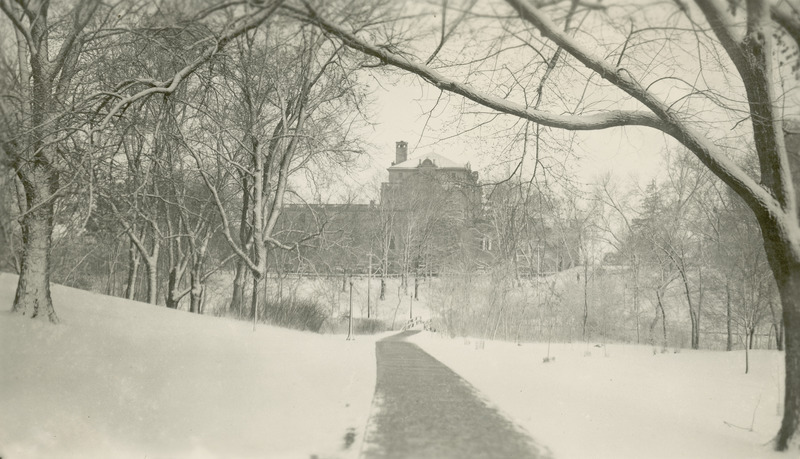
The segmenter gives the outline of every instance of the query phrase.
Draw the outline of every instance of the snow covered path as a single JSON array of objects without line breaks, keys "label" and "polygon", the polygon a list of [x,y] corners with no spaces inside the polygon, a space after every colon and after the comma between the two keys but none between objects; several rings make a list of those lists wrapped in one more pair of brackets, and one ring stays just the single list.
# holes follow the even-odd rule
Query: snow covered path
[{"label": "snow covered path", "polygon": [[407,331],[376,342],[377,378],[373,410],[365,440],[363,458],[496,458],[500,457],[529,458],[548,456],[530,438],[486,402],[469,383],[414,344],[404,341],[404,338],[419,332]]}]

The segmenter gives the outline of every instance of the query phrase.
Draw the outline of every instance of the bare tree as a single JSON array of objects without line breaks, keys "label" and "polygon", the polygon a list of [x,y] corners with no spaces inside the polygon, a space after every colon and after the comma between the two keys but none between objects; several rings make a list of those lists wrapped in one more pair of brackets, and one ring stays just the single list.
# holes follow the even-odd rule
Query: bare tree
[{"label": "bare tree", "polygon": [[395,219],[398,211],[391,200],[386,201],[382,200],[378,206],[377,213],[378,223],[376,224],[374,237],[378,245],[380,264],[379,268],[380,274],[380,287],[379,298],[381,301],[385,300],[386,289],[387,285],[387,279],[390,273],[390,256],[395,247],[394,238]]},{"label": "bare tree", "polygon": [[415,180],[391,193],[391,205],[395,207],[396,212],[393,218],[395,240],[399,254],[401,274],[401,286],[406,290],[411,274],[418,276],[421,263],[431,264],[443,258],[459,240],[459,236],[457,221],[461,221],[459,213],[460,206],[453,201],[455,191],[448,189],[434,178],[421,175]]},{"label": "bare tree", "polygon": [[[611,175],[604,175],[596,186],[595,195],[596,199],[601,203],[600,225],[608,243],[614,248],[615,253],[610,254],[611,257],[620,257],[619,262],[627,266],[632,292],[632,311],[635,323],[636,342],[641,343],[641,311],[640,307],[641,295],[641,278],[643,256],[641,244],[635,242],[636,236],[633,224],[635,213],[631,202],[632,198],[631,193],[624,194],[619,191],[612,179]],[[628,291],[627,282],[623,290]]]},{"label": "bare tree", "polygon": [[[244,263],[253,279],[250,314],[255,320],[258,309],[263,303],[269,249],[294,250],[304,241],[318,235],[319,231],[289,244],[275,237],[276,226],[282,211],[290,177],[312,160],[314,156],[329,153],[332,143],[348,140],[347,122],[340,117],[355,100],[348,70],[352,64],[342,60],[341,47],[334,46],[318,31],[286,22],[280,30],[256,31],[242,36],[237,42],[237,52],[228,64],[228,84],[216,98],[220,101],[229,101],[216,113],[204,112],[218,140],[187,138],[186,145],[195,161],[199,173],[214,199],[217,212],[221,218],[223,235],[238,259]],[[208,171],[224,169],[230,180],[239,180],[233,188],[216,184]],[[230,202],[241,202],[236,214],[239,219],[239,238],[234,237],[236,227],[230,213]],[[332,122],[341,122],[338,139],[326,131]],[[223,147],[221,153],[208,145]]]},{"label": "bare tree", "polygon": [[[85,30],[100,7],[99,1],[82,1],[62,17],[50,18],[49,1],[39,1],[14,4],[4,0],[0,5],[7,22],[13,26],[16,35],[17,55],[14,81],[17,98],[3,97],[1,115],[6,129],[0,130],[0,147],[11,160],[12,165],[24,189],[25,197],[20,202],[22,209],[21,223],[24,247],[18,286],[12,310],[32,317],[43,316],[54,322],[58,321],[50,297],[49,274],[55,199],[61,187],[59,170],[64,138],[74,134],[73,130],[56,128],[64,118],[62,106],[71,104],[75,97],[74,78],[79,71],[78,58],[90,31]],[[51,30],[51,18],[60,30]]]},{"label": "bare tree", "polygon": [[[0,1],[4,24],[15,33],[16,54],[11,64],[2,68],[4,82],[9,83],[8,95],[0,99],[0,122],[9,129],[0,130],[0,148],[9,158],[24,189],[23,210],[21,220],[24,247],[18,285],[12,310],[33,317],[45,317],[54,322],[58,321],[50,295],[49,278],[55,203],[67,187],[77,180],[90,181],[93,154],[103,149],[104,140],[96,134],[126,108],[155,94],[170,94],[192,73],[214,57],[231,39],[261,24],[271,16],[279,5],[278,1],[245,7],[235,4],[227,4],[200,11],[186,19],[221,24],[219,29],[209,28],[192,49],[183,54],[185,64],[180,70],[164,79],[140,78],[115,82],[111,87],[98,85],[93,70],[98,63],[109,59],[124,41],[119,38],[128,31],[135,33],[135,11],[140,6],[132,3],[105,4],[95,0],[82,0],[68,6],[53,5],[47,0],[16,2]],[[63,183],[60,179],[64,170],[70,170],[73,180]]]},{"label": "bare tree", "polygon": [[[586,114],[559,114],[511,101],[506,93],[502,96],[447,76],[407,54],[395,52],[396,47],[374,45],[345,27],[327,20],[307,4],[303,10],[309,19],[349,46],[385,63],[415,74],[441,89],[461,95],[481,105],[547,126],[572,130],[592,130],[623,126],[640,126],[658,130],[682,144],[698,157],[704,165],[742,198],[756,216],[762,230],[768,259],[778,285],[786,328],[786,388],[784,418],[776,443],[776,449],[784,450],[800,436],[800,235],[797,198],[799,186],[792,171],[798,167],[796,156],[787,152],[783,129],[783,97],[776,83],[773,36],[779,30],[790,36],[792,47],[800,43],[800,21],[788,2],[749,1],[741,8],[737,2],[724,3],[712,0],[697,0],[693,5],[678,1],[672,10],[657,14],[663,23],[638,29],[631,21],[616,42],[600,44],[606,55],[583,44],[552,20],[546,9],[558,10],[558,2],[534,2],[527,0],[507,0],[508,8],[497,15],[504,18],[516,14],[518,27],[503,38],[517,37],[521,47],[535,48],[539,42],[531,33],[531,27],[547,39],[546,46],[555,46],[591,73],[577,75],[603,79],[626,97],[625,103],[612,106],[635,107],[629,110],[615,108]],[[646,65],[654,59],[641,55],[643,65],[637,65],[638,52],[653,52],[646,44],[674,40],[679,33],[692,49],[709,48],[730,79],[736,74],[736,92],[741,97],[723,102],[713,88],[690,82],[705,82],[703,59],[709,62],[709,55],[700,55],[698,65],[686,66],[679,56],[658,53],[658,66]],[[722,134],[697,128],[698,112],[690,100],[697,101],[720,119],[732,119],[729,124],[737,126],[748,118],[751,129],[742,135],[752,139],[759,165],[760,180],[739,167],[718,143]],[[680,70],[689,72],[685,80],[678,77],[686,89],[679,94],[659,91],[659,82],[677,77],[658,73],[657,69]],[[595,14],[583,27],[601,27],[604,18]],[[645,8],[637,6],[629,9],[633,15],[652,13]],[[606,5],[590,4],[582,9],[588,17],[591,6],[602,10]]]},{"label": "bare tree", "polygon": [[[653,249],[662,252],[671,263],[680,279],[688,310],[691,328],[691,349],[700,349],[700,328],[703,294],[701,259],[702,243],[696,222],[700,220],[697,214],[697,197],[708,181],[705,171],[695,168],[689,157],[666,153],[668,173],[666,183],[657,187],[653,182],[648,189],[649,196],[645,196],[645,208],[643,217],[646,221],[640,239],[652,245]],[[658,206],[648,208],[648,203]]]},{"label": "bare tree", "polygon": [[102,184],[96,180],[100,202],[110,209],[129,241],[129,262],[126,295],[127,299],[134,299],[140,263],[144,263],[146,270],[146,301],[151,304],[156,304],[158,289],[158,270],[162,244],[165,239],[162,229],[163,221],[160,217],[164,209],[158,189],[159,162],[157,158],[163,146],[162,123],[165,117],[162,110],[156,109],[159,113],[154,117],[157,121],[149,125],[154,130],[146,134],[138,127],[138,123],[145,124],[143,118],[133,117],[133,124],[128,125],[131,129],[121,135],[121,158],[110,155],[108,165],[102,168],[107,170],[108,179]]},{"label": "bare tree", "polygon": [[[221,224],[214,208],[213,198],[204,186],[198,184],[202,181],[191,170],[188,163],[177,158],[177,151],[164,156],[164,184],[161,198],[164,202],[169,273],[165,300],[167,307],[177,308],[181,300],[188,295],[190,300],[189,311],[201,314],[205,296],[205,280],[228,261],[232,256],[219,260],[214,264],[209,263],[209,246],[215,233],[219,230]],[[225,178],[218,172],[212,178],[216,184]]]}]

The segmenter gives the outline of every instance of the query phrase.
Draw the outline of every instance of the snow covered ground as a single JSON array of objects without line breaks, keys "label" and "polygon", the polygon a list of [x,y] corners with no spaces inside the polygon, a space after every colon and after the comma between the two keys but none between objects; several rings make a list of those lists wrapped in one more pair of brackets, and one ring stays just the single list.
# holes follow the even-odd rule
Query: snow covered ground
[{"label": "snow covered ground", "polygon": [[547,446],[556,458],[782,458],[795,457],[796,453],[777,454],[767,444],[778,431],[783,381],[783,354],[775,351],[755,351],[750,354],[750,374],[744,374],[744,351],[726,352],[682,350],[678,353],[653,354],[651,346],[610,345],[602,349],[582,343],[553,345],[549,355],[557,357],[554,362],[542,363],[547,351],[547,344],[522,344],[485,341],[481,350],[475,340],[449,339],[425,332],[410,338],[471,383],[512,420],[529,432],[538,443]]},{"label": "snow covered ground", "polygon": [[[9,314],[17,277],[0,273],[0,457],[12,459],[58,457],[148,458],[171,457],[248,457],[309,458],[354,457],[358,453],[375,386],[374,337],[361,337],[349,342],[342,336],[321,336],[260,325],[254,333],[249,323],[190,314],[54,285],[53,298],[61,323],[55,326]],[[355,443],[345,450],[347,432]]]},{"label": "snow covered ground", "polygon": [[[62,323],[55,326],[9,314],[17,277],[0,273],[0,458],[34,457],[201,457],[349,458],[358,455],[375,385],[374,341],[386,334],[346,342],[343,336],[323,336],[260,325],[254,333],[249,323],[190,314],[54,285],[54,301]],[[654,354],[649,346],[618,345],[554,344],[550,352],[556,362],[542,363],[548,346],[487,341],[477,350],[476,340],[450,339],[423,332],[412,339],[475,386],[489,400],[558,458],[788,458],[771,451],[768,443],[779,426],[783,375],[783,354],[773,351],[751,352],[751,374],[744,375],[744,352],[685,351]],[[389,297],[378,314],[391,318],[398,300]],[[354,442],[346,449],[346,437]]]}]

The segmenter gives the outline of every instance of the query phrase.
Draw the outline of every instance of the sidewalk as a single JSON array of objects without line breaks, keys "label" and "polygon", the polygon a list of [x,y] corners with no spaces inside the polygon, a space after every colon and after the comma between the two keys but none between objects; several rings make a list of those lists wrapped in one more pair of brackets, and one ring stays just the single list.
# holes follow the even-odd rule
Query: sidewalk
[{"label": "sidewalk", "polygon": [[414,344],[404,341],[405,337],[419,331],[407,331],[376,342],[377,370],[376,391],[362,454],[366,458],[532,458],[547,457],[545,450],[535,445],[530,438],[479,397],[475,389],[451,370]]}]

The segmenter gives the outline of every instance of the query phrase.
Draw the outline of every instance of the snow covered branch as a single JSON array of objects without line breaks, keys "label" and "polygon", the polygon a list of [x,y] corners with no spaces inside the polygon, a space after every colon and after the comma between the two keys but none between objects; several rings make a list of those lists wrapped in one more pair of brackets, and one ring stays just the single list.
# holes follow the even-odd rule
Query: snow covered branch
[{"label": "snow covered branch", "polygon": [[[663,124],[658,118],[647,112],[619,110],[595,115],[558,115],[530,108],[502,98],[487,94],[443,75],[424,64],[412,61],[385,48],[370,44],[350,32],[318,15],[313,7],[306,5],[306,16],[329,34],[336,36],[349,47],[376,58],[385,63],[417,75],[438,88],[452,93],[461,95],[477,103],[500,112],[512,115],[547,126],[564,129],[577,130],[595,130],[623,126],[645,126],[660,129]],[[300,10],[295,13],[304,14]]]},{"label": "snow covered branch", "polygon": [[151,87],[130,95],[121,99],[111,108],[102,121],[94,131],[101,131],[109,120],[126,107],[135,102],[155,94],[170,94],[175,91],[183,80],[191,75],[202,65],[212,58],[232,40],[244,33],[258,27],[271,16],[281,4],[283,0],[273,0],[261,7],[261,9],[244,20],[237,26],[232,28],[216,39],[215,43],[211,46],[199,57],[176,73],[173,77],[163,81],[152,83]]}]

